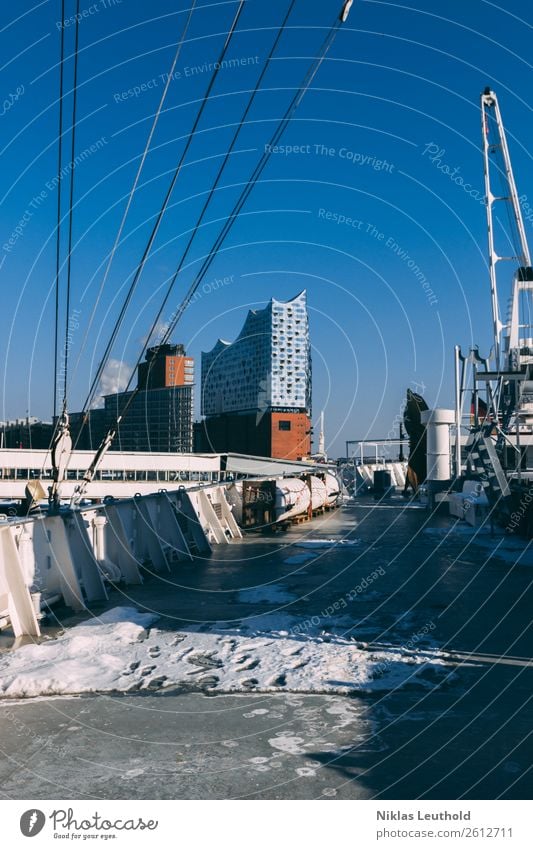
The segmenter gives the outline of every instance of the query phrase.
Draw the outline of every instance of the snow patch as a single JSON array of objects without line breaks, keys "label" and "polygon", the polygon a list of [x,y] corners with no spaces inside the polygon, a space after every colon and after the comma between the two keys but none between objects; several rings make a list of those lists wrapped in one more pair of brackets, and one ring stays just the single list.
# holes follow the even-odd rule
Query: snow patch
[{"label": "snow patch", "polygon": [[305,742],[303,738],[280,735],[268,740],[269,745],[273,748],[275,748],[285,753],[295,755],[300,754],[304,754],[305,750],[302,746]]},{"label": "snow patch", "polygon": [[[235,628],[230,637],[216,625],[191,627],[187,633],[151,631],[149,640],[138,638],[156,617],[124,606],[113,610],[100,617],[77,625],[56,639],[23,647],[0,655],[0,696],[12,698],[65,695],[95,692],[128,692],[162,690],[171,686],[197,689],[214,693],[251,692],[321,693],[342,694],[372,690],[390,690],[410,682],[426,687],[434,686],[434,679],[418,674],[427,669],[444,671],[446,655],[437,649],[406,655],[401,646],[387,646],[371,652],[352,640],[331,634],[326,640],[318,635],[295,633],[285,626],[296,618],[270,615],[248,619],[248,627]],[[341,723],[350,722],[350,716],[339,708],[336,712]],[[157,633],[157,647],[151,644]]]}]

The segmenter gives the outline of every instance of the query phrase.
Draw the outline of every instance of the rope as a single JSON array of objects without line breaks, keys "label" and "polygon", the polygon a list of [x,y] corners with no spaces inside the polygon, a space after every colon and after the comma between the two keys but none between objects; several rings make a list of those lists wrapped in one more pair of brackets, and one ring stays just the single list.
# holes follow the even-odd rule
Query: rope
[{"label": "rope", "polygon": [[109,355],[142,272],[162,221],[181,170],[182,166],[191,144],[212,90],[243,9],[245,0],[240,0],[239,6],[212,75],[185,146],[173,175],[155,223],[125,299],[102,358],[92,383],[82,411],[86,414],[94,397]]},{"label": "rope", "polygon": [[[206,273],[218,251],[231,229],[249,195],[260,176],[270,157],[270,152],[281,137],[293,115],[298,108],[328,53],[343,19],[342,15],[336,18],[325,39],[316,58],[311,64],[286,111],[262,157],[253,172],[232,211],[181,304],[175,317],[164,334],[161,345],[167,342],[180,319],[190,299]],[[121,422],[139,391],[137,386],[130,394],[114,425],[108,432],[98,449],[88,470],[73,499],[81,497],[85,487],[92,479],[104,453],[109,447]],[[153,334],[178,274],[177,270],[171,281],[169,288],[147,338],[148,341]],[[125,392],[129,391],[135,372],[135,368],[128,381]],[[136,363],[136,368],[140,363],[148,342],[147,341]],[[238,19],[242,6],[241,2],[236,18]],[[210,83],[208,93],[213,87]],[[199,119],[194,123],[196,128]]]},{"label": "rope", "polygon": [[[165,344],[172,334],[195,291],[205,276],[218,251],[228,235],[239,214],[270,158],[272,149],[277,145],[292,117],[298,108],[329,51],[342,21],[337,18],[328,35],[324,41],[319,54],[308,70],[285,114],[269,142],[265,147],[265,151],[223,227],[217,239],[203,263],[201,268],[182,301],[173,319],[163,337],[161,344]],[[162,307],[155,320],[151,333],[159,320],[163,309],[168,299],[168,293]],[[171,285],[176,281],[174,276]]]},{"label": "rope", "polygon": [[[279,28],[267,58],[236,129],[229,147],[220,166],[213,184],[204,203],[180,260],[169,284],[169,288],[150,332],[138,358],[137,366],[141,360],[148,346],[153,330],[156,325],[169,298],[177,278],[184,265],[196,236],[230,158],[242,129],[245,123],[267,71],[270,63],[276,51],[289,18],[297,0],[291,0],[287,11]],[[128,386],[132,383],[130,378]]]},{"label": "rope", "polygon": [[167,95],[182,48],[186,38],[195,8],[198,0],[193,0],[171,65],[158,107],[156,111],[140,162],[132,185],[113,246],[111,250],[100,286],[89,320],[81,345],[70,381],[72,383],[79,367],[81,356],[86,346],[88,339],[96,314],[97,308],[102,296],[103,292],[122,234],[129,212],[152,141]]},{"label": "rope", "polygon": [[73,95],[72,113],[70,182],[69,211],[68,245],[67,264],[66,314],[65,321],[64,374],[63,401],[63,409],[66,410],[67,398],[67,383],[69,348],[69,323],[71,288],[71,265],[73,222],[73,209],[75,174],[75,154],[77,99],[77,91],[79,40],[80,0],[76,2],[76,17],[74,59]]},{"label": "rope", "polygon": [[[57,396],[59,325],[59,289],[60,267],[60,244],[61,222],[61,184],[62,150],[63,116],[64,70],[64,25],[61,29],[60,47],[59,114],[58,168],[57,205],[56,248],[55,297],[55,323],[54,346],[54,373],[53,406],[54,419],[57,414]],[[61,7],[62,22],[65,18],[65,0],[62,0]]]},{"label": "rope", "polygon": [[[205,260],[199,272],[181,303],[175,316],[161,340],[160,345],[167,343],[195,291],[207,272],[220,247],[230,231],[237,217],[268,161],[270,157],[270,152],[278,142],[321,66],[333,42],[342,21],[337,17],[322,45],[318,55],[309,68],[271,139],[269,144],[265,146],[265,152],[251,176],[215,242]],[[153,335],[169,297],[180,267],[174,274],[160,309],[157,314],[148,335],[147,340]],[[130,395],[117,419],[117,425],[122,421],[139,391],[138,386]],[[148,343],[148,340],[143,347],[124,391],[128,391]]]}]

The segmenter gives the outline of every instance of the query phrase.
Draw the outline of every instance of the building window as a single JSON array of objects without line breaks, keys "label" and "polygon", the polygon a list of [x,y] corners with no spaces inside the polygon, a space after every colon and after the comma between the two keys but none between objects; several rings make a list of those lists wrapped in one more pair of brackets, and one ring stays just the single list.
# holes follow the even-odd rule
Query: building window
[{"label": "building window", "polygon": [[280,420],[278,424],[278,427],[280,431],[290,431],[291,429],[291,422],[288,420]]}]

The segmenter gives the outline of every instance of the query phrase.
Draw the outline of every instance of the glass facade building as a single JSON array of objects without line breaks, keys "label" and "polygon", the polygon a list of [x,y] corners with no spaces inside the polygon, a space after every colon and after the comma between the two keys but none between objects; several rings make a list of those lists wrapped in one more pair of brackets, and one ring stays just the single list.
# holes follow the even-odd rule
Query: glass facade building
[{"label": "glass facade building", "polygon": [[211,351],[202,353],[201,410],[205,420],[197,431],[200,436],[199,450],[228,451],[294,459],[310,455],[311,433],[311,355],[306,295],[305,290],[286,303],[273,298],[264,309],[250,311],[239,335],[233,343],[219,339]]},{"label": "glass facade building", "polygon": [[289,408],[294,411],[311,414],[311,359],[306,294],[304,290],[290,301],[284,302],[273,299],[263,310],[251,310],[238,337],[232,344],[219,339],[211,352],[202,353],[201,411],[204,416],[233,412],[266,412],[276,408]]}]

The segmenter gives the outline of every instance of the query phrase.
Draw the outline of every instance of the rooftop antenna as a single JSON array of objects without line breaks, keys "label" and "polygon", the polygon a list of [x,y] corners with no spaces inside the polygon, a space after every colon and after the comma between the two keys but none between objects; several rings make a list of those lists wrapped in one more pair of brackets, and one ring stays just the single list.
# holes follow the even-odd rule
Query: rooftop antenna
[{"label": "rooftop antenna", "polygon": [[322,409],[320,416],[320,429],[318,445],[318,454],[324,457],[326,456],[325,447],[324,421],[324,412]]}]

